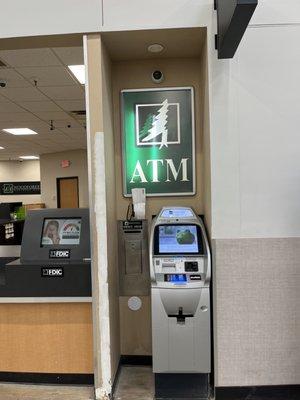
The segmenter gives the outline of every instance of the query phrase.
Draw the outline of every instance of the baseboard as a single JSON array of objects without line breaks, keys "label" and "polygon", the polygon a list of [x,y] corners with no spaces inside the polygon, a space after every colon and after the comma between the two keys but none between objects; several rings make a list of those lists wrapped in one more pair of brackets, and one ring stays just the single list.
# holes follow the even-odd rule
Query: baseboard
[{"label": "baseboard", "polygon": [[120,362],[121,365],[138,365],[151,366],[152,364],[152,356],[140,355],[121,355]]},{"label": "baseboard", "polygon": [[208,400],[210,392],[209,387],[209,374],[193,373],[154,373],[155,387],[155,400],[162,400]]},{"label": "baseboard", "polygon": [[300,385],[283,385],[281,386],[263,386],[241,387],[215,387],[215,400],[300,400]]},{"label": "baseboard", "polygon": [[88,385],[92,385],[94,382],[94,374],[67,374],[43,373],[9,372],[0,372],[0,382],[30,383],[37,384],[69,384]]}]

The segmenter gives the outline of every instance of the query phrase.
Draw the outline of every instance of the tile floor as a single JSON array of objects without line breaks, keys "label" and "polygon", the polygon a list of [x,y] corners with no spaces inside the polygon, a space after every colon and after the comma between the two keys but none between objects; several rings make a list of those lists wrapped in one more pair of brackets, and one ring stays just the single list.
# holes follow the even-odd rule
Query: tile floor
[{"label": "tile floor", "polygon": [[154,392],[154,383],[152,371],[152,367],[142,366],[123,366],[120,373],[115,394],[114,400],[153,400]]},{"label": "tile floor", "polygon": [[[92,386],[75,386],[53,385],[34,385],[5,383],[0,383],[0,400],[94,400],[94,391]],[[146,367],[124,366],[121,371],[118,381],[115,396],[115,400],[153,400],[153,376],[151,367]]]},{"label": "tile floor", "polygon": [[3,400],[94,400],[94,390],[92,386],[75,386],[53,385],[31,385],[23,384],[1,383],[0,386],[0,399]]}]

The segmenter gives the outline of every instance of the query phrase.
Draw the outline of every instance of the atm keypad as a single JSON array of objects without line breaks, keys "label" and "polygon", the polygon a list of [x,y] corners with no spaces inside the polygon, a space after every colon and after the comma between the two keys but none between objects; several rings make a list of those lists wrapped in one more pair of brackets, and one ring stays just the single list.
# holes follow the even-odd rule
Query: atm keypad
[{"label": "atm keypad", "polygon": [[188,272],[198,272],[198,262],[196,261],[186,261],[185,264],[185,271]]}]

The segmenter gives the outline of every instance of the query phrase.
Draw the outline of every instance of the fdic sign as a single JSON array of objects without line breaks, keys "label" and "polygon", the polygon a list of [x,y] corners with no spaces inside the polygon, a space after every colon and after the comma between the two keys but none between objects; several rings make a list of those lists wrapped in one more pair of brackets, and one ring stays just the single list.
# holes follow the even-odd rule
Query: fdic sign
[{"label": "fdic sign", "polygon": [[41,275],[42,277],[55,278],[63,278],[64,276],[64,271],[63,267],[42,267],[41,270]]},{"label": "fdic sign", "polygon": [[146,89],[136,90],[125,90],[121,91],[122,103],[122,133],[123,155],[123,193],[125,197],[131,196],[131,188],[145,188],[147,195],[158,196],[195,195],[195,144],[194,121],[194,103],[193,88],[189,87],[181,88]]}]

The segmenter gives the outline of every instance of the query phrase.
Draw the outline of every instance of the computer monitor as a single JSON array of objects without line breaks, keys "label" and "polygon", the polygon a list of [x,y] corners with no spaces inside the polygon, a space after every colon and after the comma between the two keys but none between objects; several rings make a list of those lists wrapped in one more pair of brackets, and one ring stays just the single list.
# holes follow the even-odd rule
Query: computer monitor
[{"label": "computer monitor", "polygon": [[55,263],[81,261],[90,257],[89,209],[78,208],[80,209],[44,209],[28,211],[25,222],[24,230],[21,249],[21,263],[27,262],[40,263]]},{"label": "computer monitor", "polygon": [[196,255],[203,254],[204,251],[202,238],[201,231],[198,225],[190,223],[184,224],[161,224],[155,227],[154,238],[154,255]]}]

